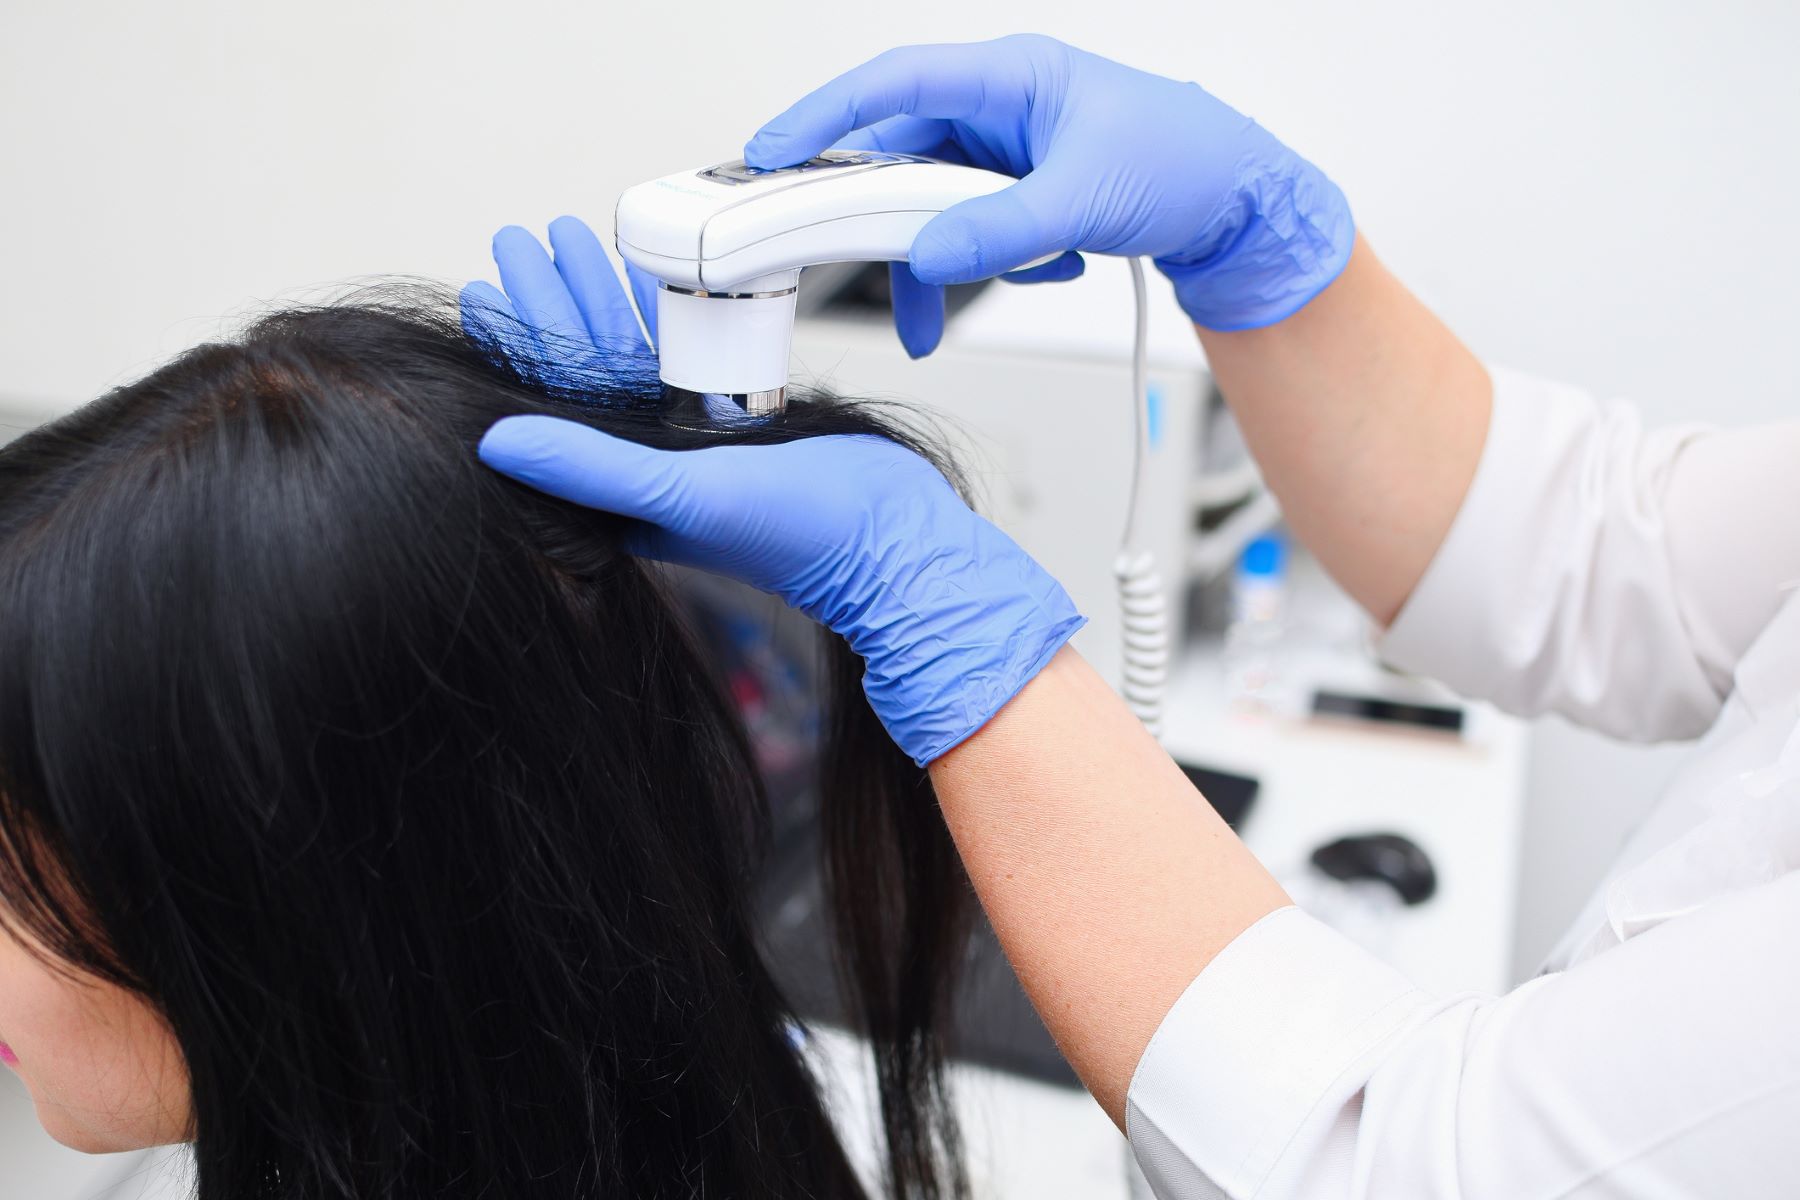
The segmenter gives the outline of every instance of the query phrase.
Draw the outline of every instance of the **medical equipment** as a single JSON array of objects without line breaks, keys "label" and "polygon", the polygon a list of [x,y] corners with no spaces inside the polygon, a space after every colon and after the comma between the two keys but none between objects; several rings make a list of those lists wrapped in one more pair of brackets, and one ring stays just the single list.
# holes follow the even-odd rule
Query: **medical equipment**
[{"label": "medical equipment", "polygon": [[[934,216],[959,202],[998,191],[1017,182],[1000,173],[909,155],[869,151],[828,151],[794,166],[762,171],[738,161],[680,172],[636,186],[622,194],[615,212],[616,248],[623,259],[660,281],[656,294],[659,368],[664,385],[682,391],[729,395],[755,416],[784,408],[799,275],[802,267],[846,261],[903,261],[918,231]],[[1122,694],[1149,729],[1158,734],[1170,647],[1165,591],[1153,556],[1140,545],[1143,470],[1151,436],[1147,389],[1145,287],[1141,262],[1130,262],[1136,307],[1132,384],[1136,433],[1130,507],[1114,570],[1121,604],[1123,641]]]},{"label": "medical equipment", "polygon": [[784,404],[798,279],[801,267],[831,262],[904,260],[913,238],[928,220],[959,201],[995,192],[1016,181],[1000,173],[905,155],[870,152],[829,151],[799,165],[764,171],[733,162],[674,174],[627,189],[616,206],[616,245],[621,257],[660,281],[656,300],[660,371],[665,384],[690,391],[733,396],[753,414],[780,410]]}]

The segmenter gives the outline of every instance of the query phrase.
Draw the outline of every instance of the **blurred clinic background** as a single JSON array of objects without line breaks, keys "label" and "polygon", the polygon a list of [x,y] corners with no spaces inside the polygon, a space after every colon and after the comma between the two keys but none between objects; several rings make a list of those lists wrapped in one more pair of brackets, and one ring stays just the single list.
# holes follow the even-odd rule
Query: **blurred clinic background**
[{"label": "blurred clinic background", "polygon": [[[0,11],[0,437],[130,378],[256,307],[363,276],[492,277],[487,241],[496,228],[578,214],[609,238],[613,200],[629,184],[735,156],[759,123],[829,76],[892,45],[1039,31],[1149,70],[1198,82],[1268,127],[1339,181],[1375,250],[1484,357],[1637,401],[1650,419],[1744,424],[1793,412],[1800,242],[1789,225],[1800,185],[1799,6],[1774,0],[1527,0],[1471,6],[1408,0],[1079,4],[1050,0],[912,0],[900,5],[313,0],[304,6],[176,0],[149,4],[9,1]],[[1167,403],[1169,550],[1188,642],[1170,708],[1171,751],[1248,805],[1239,828],[1304,893],[1309,850],[1343,833],[1397,832],[1431,855],[1438,892],[1413,906],[1327,896],[1334,883],[1315,870],[1321,901],[1407,969],[1441,986],[1502,988],[1532,973],[1680,751],[1622,747],[1550,720],[1526,725],[1379,671],[1342,600],[1299,555],[1255,539],[1277,518],[1232,456],[1232,432],[1161,280],[1153,277],[1153,376]],[[933,361],[908,365],[879,316],[879,278],[828,271],[802,287],[801,367],[848,390],[911,397],[961,421],[995,512],[1093,608],[1111,609],[1105,574],[1123,500],[1130,292],[1121,274],[1098,263],[1088,280],[1054,289],[991,288],[967,300]],[[997,1028],[968,1088],[989,1132],[972,1136],[986,1195],[1094,1195],[1081,1170],[1041,1153],[1058,1121],[1089,1130],[1092,1105],[1026,1119],[1032,1097],[1060,1094],[1054,1071]],[[0,1078],[0,1194],[24,1199],[151,1194],[161,1159],[86,1160],[47,1142],[14,1078]],[[1072,455],[1117,420],[1117,456],[1099,453],[1085,484]],[[1273,586],[1273,612],[1245,606],[1245,595]],[[1121,1146],[1095,1173],[1125,1175]]]}]

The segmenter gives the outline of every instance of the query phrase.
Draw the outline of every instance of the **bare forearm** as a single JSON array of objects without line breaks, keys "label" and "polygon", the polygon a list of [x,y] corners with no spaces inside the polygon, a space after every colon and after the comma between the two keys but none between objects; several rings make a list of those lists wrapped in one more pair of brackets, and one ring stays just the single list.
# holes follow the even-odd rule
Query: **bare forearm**
[{"label": "bare forearm", "polygon": [[1435,553],[1461,504],[1480,457],[1491,409],[1491,386],[1484,367],[1447,327],[1396,280],[1359,238],[1349,264],[1339,278],[1297,314],[1271,327],[1231,333],[1199,331],[1215,376],[1290,526],[1346,590],[1382,624],[1391,623]]},{"label": "bare forearm", "polygon": [[1150,1037],[1185,987],[1232,938],[1288,898],[1107,685],[1074,650],[1066,648],[982,730],[931,765],[931,776],[951,832],[1000,941],[1032,1002],[1085,1085],[1115,1122],[1121,1122],[1129,1080]]}]

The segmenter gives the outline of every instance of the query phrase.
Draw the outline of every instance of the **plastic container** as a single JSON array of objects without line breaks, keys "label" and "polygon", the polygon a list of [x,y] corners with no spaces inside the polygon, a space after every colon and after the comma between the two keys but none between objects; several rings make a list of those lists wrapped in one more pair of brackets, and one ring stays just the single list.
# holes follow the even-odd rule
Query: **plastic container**
[{"label": "plastic container", "polygon": [[1223,657],[1229,690],[1234,704],[1267,709],[1279,682],[1279,647],[1286,628],[1288,593],[1286,541],[1278,534],[1267,533],[1251,541],[1242,552],[1233,577],[1230,621],[1225,632]]}]

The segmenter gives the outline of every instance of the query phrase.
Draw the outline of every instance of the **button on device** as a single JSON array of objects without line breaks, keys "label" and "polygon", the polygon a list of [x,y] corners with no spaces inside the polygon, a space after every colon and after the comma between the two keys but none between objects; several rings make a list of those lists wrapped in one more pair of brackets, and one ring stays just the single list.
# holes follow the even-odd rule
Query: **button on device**
[{"label": "button on device", "polygon": [[699,172],[697,176],[708,181],[732,185],[745,184],[769,177],[799,175],[834,168],[915,161],[909,156],[870,151],[827,151],[822,154],[799,164],[773,169],[762,169],[749,166],[741,160],[716,165]]}]

